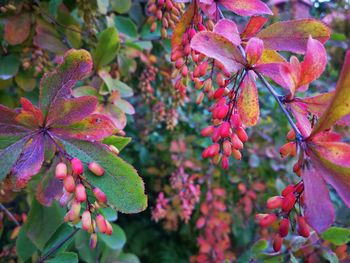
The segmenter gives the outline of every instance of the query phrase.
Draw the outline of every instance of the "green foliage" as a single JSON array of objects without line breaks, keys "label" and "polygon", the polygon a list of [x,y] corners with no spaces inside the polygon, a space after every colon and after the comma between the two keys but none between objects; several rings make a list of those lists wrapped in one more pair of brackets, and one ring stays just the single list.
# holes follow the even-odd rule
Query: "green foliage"
[{"label": "green foliage", "polygon": [[324,240],[329,241],[335,245],[339,246],[340,245],[350,242],[350,229],[346,228],[336,227],[331,227],[322,233],[321,236]]}]

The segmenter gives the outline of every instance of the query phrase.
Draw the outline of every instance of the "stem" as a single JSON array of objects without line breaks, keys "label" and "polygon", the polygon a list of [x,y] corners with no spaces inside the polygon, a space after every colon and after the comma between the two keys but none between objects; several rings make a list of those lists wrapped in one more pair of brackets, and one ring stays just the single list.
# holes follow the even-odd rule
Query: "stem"
[{"label": "stem", "polygon": [[1,203],[0,204],[0,209],[4,211],[9,218],[17,225],[15,226],[20,226],[20,224],[9,210]]},{"label": "stem", "polygon": [[67,236],[63,239],[56,245],[49,250],[47,254],[40,258],[39,259],[37,262],[38,263],[42,263],[48,258],[56,252],[57,252],[57,250],[63,246],[65,242],[66,242],[70,239],[80,230],[79,228],[75,228],[74,231]]},{"label": "stem", "polygon": [[293,120],[290,114],[284,106],[283,102],[281,101],[281,97],[266,80],[259,72],[254,71],[257,75],[264,85],[269,91],[273,96],[278,103],[284,114],[286,116],[289,123],[293,129],[296,135],[296,140],[298,141],[302,141],[303,138],[299,130]]}]

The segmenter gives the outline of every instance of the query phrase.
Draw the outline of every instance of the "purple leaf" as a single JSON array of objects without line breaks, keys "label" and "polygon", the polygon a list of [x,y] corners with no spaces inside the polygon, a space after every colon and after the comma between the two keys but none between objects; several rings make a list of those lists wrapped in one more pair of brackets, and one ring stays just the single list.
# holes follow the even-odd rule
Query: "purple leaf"
[{"label": "purple leaf", "polygon": [[44,142],[44,136],[41,134],[37,134],[30,139],[26,144],[20,156],[13,167],[11,172],[16,181],[16,188],[23,188],[31,178],[34,175],[40,171],[42,164],[44,160],[44,151],[45,147]]},{"label": "purple leaf", "polygon": [[196,34],[192,39],[191,44],[191,48],[209,57],[217,60],[222,63],[229,72],[236,72],[245,66],[245,60],[240,51],[236,46],[232,44],[230,40],[227,39],[221,35],[213,32],[204,31]]},{"label": "purple leaf", "polygon": [[325,182],[320,173],[320,169],[318,166],[317,168],[311,165],[304,170],[302,176],[304,184],[305,206],[305,217],[309,225],[319,233],[320,233],[327,229],[334,223],[335,217],[335,213],[334,208],[329,196],[329,191]]},{"label": "purple leaf", "polygon": [[15,134],[25,134],[29,132],[31,131],[27,128],[17,123],[16,119],[16,112],[13,110],[6,107],[2,105],[0,105],[0,135],[10,134],[14,135]]},{"label": "purple leaf", "polygon": [[219,0],[218,2],[221,4],[226,8],[241,16],[250,16],[264,14],[273,15],[272,11],[271,11],[265,3],[259,0]]},{"label": "purple leaf", "polygon": [[241,40],[240,36],[236,23],[231,20],[227,19],[223,19],[218,21],[213,30],[214,32],[221,35],[230,41],[235,45],[239,45],[241,44]]},{"label": "purple leaf", "polygon": [[40,85],[40,95],[39,99],[40,103],[40,107],[45,117],[49,108],[54,102],[58,98],[67,98],[71,93],[71,89],[75,84],[79,80],[86,76],[91,72],[92,68],[92,60],[91,56],[88,51],[82,50],[76,50],[72,49],[67,52],[64,57],[64,62],[58,67],[53,71],[45,74],[41,80]]},{"label": "purple leaf", "polygon": [[92,96],[81,96],[83,97],[68,99],[57,100],[50,108],[47,116],[46,125],[49,126],[59,126],[63,125],[64,126],[69,125],[82,120],[94,112],[96,108],[98,102],[96,97]]}]

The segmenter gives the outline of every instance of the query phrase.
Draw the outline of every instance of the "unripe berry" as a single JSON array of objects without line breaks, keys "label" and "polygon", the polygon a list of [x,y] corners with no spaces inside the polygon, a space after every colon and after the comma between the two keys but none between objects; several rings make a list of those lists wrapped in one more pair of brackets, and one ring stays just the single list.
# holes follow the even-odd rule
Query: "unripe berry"
[{"label": "unripe berry", "polygon": [[106,233],[107,229],[106,221],[104,217],[100,214],[99,213],[96,217],[96,223],[98,228],[101,233]]},{"label": "unripe berry", "polygon": [[95,233],[91,234],[90,238],[89,243],[90,248],[92,249],[96,248],[97,242],[97,235],[98,234]]},{"label": "unripe berry", "polygon": [[87,198],[85,187],[83,184],[78,184],[75,189],[75,199],[79,202],[85,202]]},{"label": "unripe berry", "polygon": [[[302,216],[298,216],[297,218],[298,232],[300,235],[306,238],[309,237],[310,233],[310,230],[306,222],[304,217]],[[321,214],[320,216],[322,216]]]},{"label": "unripe berry", "polygon": [[112,235],[113,231],[112,225],[106,220],[105,219],[106,227],[107,227],[106,230],[105,234],[108,235]]},{"label": "unripe berry", "polygon": [[220,155],[219,153],[215,155],[212,159],[212,161],[214,165],[218,165],[220,163],[222,155],[221,157],[221,153]]},{"label": "unripe berry", "polygon": [[281,249],[283,241],[283,238],[279,235],[277,234],[274,239],[273,246],[273,248],[275,252],[279,252]]},{"label": "unripe berry", "polygon": [[82,229],[89,232],[91,231],[92,233],[92,224],[91,215],[90,211],[86,210],[85,210],[82,215],[81,222],[82,220]]},{"label": "unripe berry", "polygon": [[80,214],[81,206],[80,202],[73,201],[70,209],[68,212],[68,220],[72,222],[77,221],[75,220],[80,219]]},{"label": "unripe berry", "polygon": [[74,174],[79,175],[83,173],[84,169],[82,162],[77,158],[73,158],[71,161],[72,170]]},{"label": "unripe berry", "polygon": [[98,202],[105,203],[107,202],[107,198],[104,192],[100,189],[96,187],[97,188],[94,188],[93,192]]},{"label": "unripe berry", "polygon": [[281,207],[283,202],[283,198],[280,196],[273,196],[275,197],[270,197],[267,201],[267,205],[266,205],[268,209],[274,209],[279,208]]},{"label": "unripe berry", "polygon": [[69,193],[70,193],[74,192],[75,188],[75,183],[74,179],[71,175],[67,175],[64,179],[63,181],[64,189]]},{"label": "unripe berry", "polygon": [[95,162],[91,162],[90,164],[89,162],[88,169],[97,176],[102,176],[104,174],[104,170],[99,164]]},{"label": "unripe berry", "polygon": [[55,170],[55,177],[60,180],[63,180],[67,175],[67,165],[65,163],[61,162],[62,163],[58,163]]},{"label": "unripe berry", "polygon": [[196,104],[199,105],[201,104],[204,98],[204,95],[206,95],[202,92],[201,91],[196,100]]},{"label": "unripe berry", "polygon": [[241,152],[233,147],[231,148],[232,150],[232,154],[235,159],[240,160],[242,159],[242,155]]},{"label": "unripe berry", "polygon": [[290,224],[288,219],[287,218],[283,218],[280,222],[279,227],[279,233],[281,237],[284,237],[288,235],[289,229],[289,224]]},{"label": "unripe berry", "polygon": [[231,142],[233,147],[238,150],[243,149],[244,146],[242,142],[238,137],[237,134],[233,133],[231,136]]}]

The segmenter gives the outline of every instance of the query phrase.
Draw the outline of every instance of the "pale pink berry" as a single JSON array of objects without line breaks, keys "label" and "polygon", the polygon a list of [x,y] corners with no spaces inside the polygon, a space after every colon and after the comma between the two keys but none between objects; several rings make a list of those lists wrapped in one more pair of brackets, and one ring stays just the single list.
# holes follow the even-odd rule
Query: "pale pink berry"
[{"label": "pale pink berry", "polygon": [[91,162],[88,166],[89,170],[97,176],[102,176],[104,174],[104,170],[100,165],[95,162]]},{"label": "pale pink berry", "polygon": [[82,225],[82,229],[89,232],[92,230],[92,224],[91,215],[90,211],[86,210],[85,210],[82,215],[81,219]]},{"label": "pale pink berry", "polygon": [[63,181],[64,187],[65,190],[70,193],[74,192],[75,188],[75,183],[74,178],[70,175],[69,175],[65,177]]},{"label": "pale pink berry", "polygon": [[67,175],[67,165],[65,163],[61,162],[57,164],[55,171],[55,177],[60,180],[63,180]]},{"label": "pale pink berry", "polygon": [[85,202],[87,198],[85,187],[83,184],[78,184],[75,189],[75,199],[79,202]]},{"label": "pale pink berry", "polygon": [[93,192],[98,202],[102,203],[106,203],[107,202],[107,198],[104,192],[100,189],[96,187],[97,188],[94,188]]},{"label": "pale pink berry", "polygon": [[106,221],[104,217],[100,214],[99,213],[96,217],[96,223],[98,228],[101,233],[106,233],[107,229]]}]

